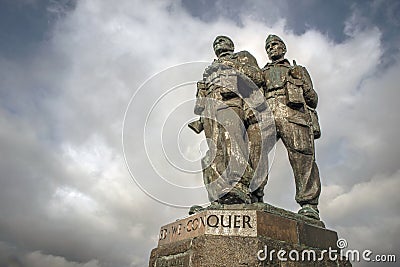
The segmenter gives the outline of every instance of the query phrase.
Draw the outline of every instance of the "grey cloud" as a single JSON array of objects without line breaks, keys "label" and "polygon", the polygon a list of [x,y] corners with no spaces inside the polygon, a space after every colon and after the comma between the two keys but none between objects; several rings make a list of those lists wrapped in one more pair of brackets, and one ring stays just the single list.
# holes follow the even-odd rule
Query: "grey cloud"
[{"label": "grey cloud", "polygon": [[225,0],[213,1],[182,1],[183,6],[193,15],[206,21],[215,20],[222,16],[228,18],[242,26],[243,18],[249,17],[263,22],[271,27],[277,20],[286,19],[286,27],[297,34],[302,34],[311,29],[316,29],[326,34],[335,40],[341,41],[346,38],[343,35],[344,22],[351,13],[350,7],[350,3],[343,1],[328,2],[312,1],[302,1],[298,2],[286,1],[229,1]]},{"label": "grey cloud", "polygon": [[92,260],[86,263],[69,262],[62,257],[49,255],[45,255],[38,251],[36,251],[26,255],[23,259],[24,264],[25,266],[36,267],[44,266],[63,267],[98,267],[100,266],[97,260]]},{"label": "grey cloud", "polygon": [[16,58],[23,59],[29,57],[33,51],[40,50],[43,43],[50,39],[50,34],[53,23],[59,18],[63,16],[75,7],[75,0],[63,0],[59,1],[51,0],[5,0],[1,2],[0,19],[0,38],[8,41],[0,43],[0,56],[11,59]]},{"label": "grey cloud", "polygon": [[398,1],[394,0],[385,1],[375,0],[365,1],[361,0],[353,1],[299,1],[295,2],[291,1],[229,1],[225,0],[213,1],[209,0],[195,1],[189,1],[183,0],[182,4],[192,15],[206,21],[216,21],[222,17],[230,20],[238,25],[243,25],[243,21],[249,17],[255,20],[262,21],[268,26],[273,26],[279,19],[284,19],[286,29],[298,35],[303,34],[311,30],[316,30],[322,33],[330,39],[337,43],[341,43],[349,38],[346,23],[349,17],[353,17],[360,28],[365,29],[369,27],[376,27],[381,31],[383,44],[385,51],[382,67],[384,67],[394,63],[395,59],[392,54],[398,52],[399,42],[399,19],[400,5]]},{"label": "grey cloud", "polygon": [[68,261],[63,257],[50,255],[45,254],[39,251],[37,251],[26,253],[19,251],[12,247],[8,246],[4,243],[0,243],[0,263],[2,266],[17,267],[40,267],[44,266],[61,267],[97,267],[101,266],[96,260],[92,260],[83,263]]}]

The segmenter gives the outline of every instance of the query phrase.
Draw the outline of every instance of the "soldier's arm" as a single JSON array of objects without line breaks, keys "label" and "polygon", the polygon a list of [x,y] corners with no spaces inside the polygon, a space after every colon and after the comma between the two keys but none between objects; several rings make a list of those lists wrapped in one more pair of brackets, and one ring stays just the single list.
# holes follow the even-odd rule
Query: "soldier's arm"
[{"label": "soldier's arm", "polygon": [[301,66],[302,70],[304,84],[303,87],[303,93],[305,101],[307,105],[308,106],[314,109],[317,107],[318,101],[318,96],[315,90],[314,90],[312,81],[310,76],[306,68]]},{"label": "soldier's arm", "polygon": [[201,115],[201,114],[205,108],[204,99],[206,96],[206,85],[204,80],[202,80],[197,82],[196,102],[195,104],[194,113],[197,115]]},{"label": "soldier's arm", "polygon": [[205,108],[205,105],[204,100],[206,96],[206,85],[204,80],[202,80],[197,82],[196,103],[195,102],[194,112],[196,115],[200,115],[200,118],[196,121],[194,121],[188,124],[188,127],[194,131],[198,134],[202,132],[204,129],[201,115]]},{"label": "soldier's arm", "polygon": [[263,82],[262,72],[258,65],[256,58],[251,54],[247,51],[242,51],[237,54],[239,54],[239,58],[241,65],[241,71],[248,77],[258,86],[262,86]]}]

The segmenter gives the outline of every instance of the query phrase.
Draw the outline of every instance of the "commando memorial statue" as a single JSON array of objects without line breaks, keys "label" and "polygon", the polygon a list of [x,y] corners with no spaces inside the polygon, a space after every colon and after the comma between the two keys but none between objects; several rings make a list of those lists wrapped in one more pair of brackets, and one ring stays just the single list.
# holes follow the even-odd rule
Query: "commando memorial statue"
[{"label": "commando memorial statue", "polygon": [[[217,36],[212,45],[216,58],[204,71],[201,80],[197,82],[196,103],[193,111],[200,118],[189,123],[188,127],[198,134],[205,134],[208,150],[202,160],[202,174],[210,205],[206,207],[195,205],[190,208],[189,215],[161,227],[158,239],[158,246],[151,251],[149,267],[180,266],[184,267],[291,266],[297,267],[316,266],[343,267],[352,265],[342,255],[337,232],[325,228],[325,224],[320,220],[318,203],[321,187],[318,167],[315,160],[314,140],[319,138],[321,134],[316,109],[319,100],[309,74],[305,67],[290,62],[285,58],[286,46],[282,39],[275,35],[268,35],[265,42],[265,49],[270,61],[261,70],[254,56],[247,51],[235,52],[233,40],[226,36]],[[279,139],[284,143],[293,172],[296,188],[295,200],[302,208],[296,213],[264,203],[264,191],[268,178],[268,155]]]},{"label": "commando memorial statue", "polygon": [[[199,134],[204,129],[210,149],[203,161],[203,175],[211,203],[230,204],[263,202],[264,188],[267,181],[268,158],[267,154],[277,140],[281,139],[286,147],[295,178],[296,190],[296,201],[302,207],[298,213],[319,220],[318,200],[321,189],[318,167],[315,161],[314,139],[320,136],[318,120],[315,109],[319,98],[313,88],[310,76],[304,67],[296,65],[292,66],[288,60],[284,58],[286,47],[282,39],[275,35],[270,35],[266,38],[265,49],[271,62],[266,64],[264,68],[260,70],[254,57],[248,51],[234,52],[234,45],[231,39],[225,36],[219,36],[215,39],[213,47],[218,58],[204,71],[203,80],[198,82],[197,101],[194,113],[201,116],[200,120],[188,125]],[[257,184],[257,188],[252,188],[251,184]],[[200,208],[195,206],[192,211]]]}]

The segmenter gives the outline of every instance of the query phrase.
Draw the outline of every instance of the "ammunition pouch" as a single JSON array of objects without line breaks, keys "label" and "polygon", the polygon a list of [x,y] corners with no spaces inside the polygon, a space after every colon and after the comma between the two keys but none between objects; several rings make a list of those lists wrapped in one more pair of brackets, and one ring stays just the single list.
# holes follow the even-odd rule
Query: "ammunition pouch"
[{"label": "ammunition pouch", "polygon": [[302,85],[303,87],[303,81],[298,79],[289,79],[286,84],[286,91],[288,99],[288,103],[287,105],[293,108],[297,109],[303,107],[304,107],[305,103],[305,98],[304,100]]},{"label": "ammunition pouch", "polygon": [[306,114],[302,114],[304,115],[289,117],[287,127],[285,131],[290,132],[289,137],[286,141],[288,147],[302,153],[302,154],[311,155],[313,154],[313,144],[311,134],[311,127],[307,118]]}]

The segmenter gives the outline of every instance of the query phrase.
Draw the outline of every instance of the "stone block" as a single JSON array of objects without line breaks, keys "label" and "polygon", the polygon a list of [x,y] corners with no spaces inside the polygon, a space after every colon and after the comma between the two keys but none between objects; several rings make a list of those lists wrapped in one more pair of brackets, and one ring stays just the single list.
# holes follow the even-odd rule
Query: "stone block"
[{"label": "stone block", "polygon": [[[336,249],[337,233],[324,227],[323,222],[312,220],[300,215],[279,209],[267,204],[259,205],[228,205],[215,209],[208,209],[161,227],[159,238],[158,247],[152,250],[149,263],[150,267],[171,267],[176,266],[191,267],[260,266],[352,266],[348,262],[339,260],[332,261],[326,257],[318,261],[323,250]],[[280,250],[283,255],[287,260],[277,256]],[[306,258],[301,258],[303,252]],[[301,260],[291,260],[296,258]]]}]

